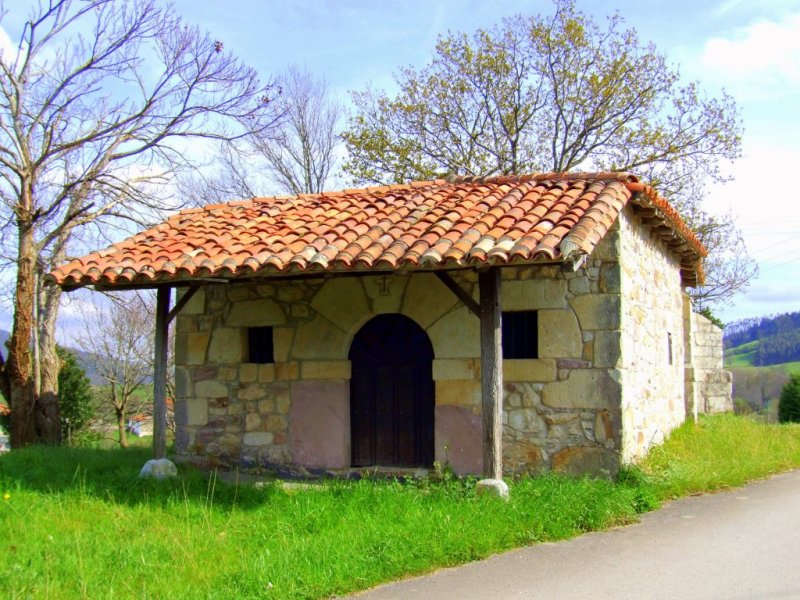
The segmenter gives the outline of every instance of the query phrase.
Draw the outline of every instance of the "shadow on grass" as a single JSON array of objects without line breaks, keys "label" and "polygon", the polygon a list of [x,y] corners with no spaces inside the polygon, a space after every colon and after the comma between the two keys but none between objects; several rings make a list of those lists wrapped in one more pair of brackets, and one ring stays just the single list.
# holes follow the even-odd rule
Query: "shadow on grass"
[{"label": "shadow on grass", "polygon": [[215,473],[204,473],[189,467],[179,467],[179,476],[171,480],[159,481],[138,478],[141,468],[152,456],[152,449],[144,447],[123,449],[79,448],[34,446],[12,451],[0,456],[0,491],[17,489],[46,494],[78,493],[100,499],[128,505],[164,505],[176,499],[209,502],[221,507],[256,508],[269,499],[275,490],[274,485],[258,489],[252,486],[228,484],[218,479]]}]

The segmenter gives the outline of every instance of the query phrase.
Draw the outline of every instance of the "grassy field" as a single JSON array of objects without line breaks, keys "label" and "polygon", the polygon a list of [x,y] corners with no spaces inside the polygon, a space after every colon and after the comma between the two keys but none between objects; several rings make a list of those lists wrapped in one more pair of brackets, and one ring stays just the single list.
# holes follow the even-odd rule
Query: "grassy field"
[{"label": "grassy field", "polygon": [[572,480],[551,475],[512,482],[510,502],[475,497],[474,481],[414,482],[379,481],[329,482],[300,489],[273,481],[260,488],[225,483],[185,470],[177,480],[161,483],[136,479],[136,473],[150,453],[145,449],[116,450],[31,448],[0,457],[0,529],[3,533],[0,595],[4,598],[321,598],[369,587],[387,580],[480,558],[516,546],[563,538],[634,521],[641,512],[654,508],[662,499],[730,486],[800,465],[800,426],[770,426],[727,415],[683,426],[638,468],[625,470],[617,482],[593,479]]},{"label": "grassy field", "polygon": [[752,366],[757,350],[759,341],[754,341],[724,350],[724,362],[726,367],[739,367]]}]

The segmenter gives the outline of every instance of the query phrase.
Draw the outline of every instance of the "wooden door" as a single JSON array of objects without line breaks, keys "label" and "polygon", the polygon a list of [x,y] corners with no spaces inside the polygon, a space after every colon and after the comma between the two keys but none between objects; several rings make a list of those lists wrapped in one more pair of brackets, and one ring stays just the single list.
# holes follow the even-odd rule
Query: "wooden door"
[{"label": "wooden door", "polygon": [[434,386],[432,376],[433,348],[425,331],[410,318],[398,314],[378,315],[364,325],[354,338],[349,355],[352,365],[351,394],[351,445],[353,466],[431,467],[434,455],[433,425],[434,413]]}]

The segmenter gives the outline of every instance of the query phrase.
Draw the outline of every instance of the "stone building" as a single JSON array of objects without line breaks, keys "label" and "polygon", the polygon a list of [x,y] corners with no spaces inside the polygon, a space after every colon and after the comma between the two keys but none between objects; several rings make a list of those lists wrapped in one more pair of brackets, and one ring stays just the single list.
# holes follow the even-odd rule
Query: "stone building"
[{"label": "stone building", "polygon": [[324,473],[371,467],[410,468],[448,462],[457,473],[481,473],[484,466],[486,386],[479,278],[489,269],[496,270],[502,325],[502,466],[505,474],[558,470],[570,473],[615,472],[621,463],[636,460],[689,416],[730,408],[730,375],[722,370],[721,332],[692,310],[684,288],[701,283],[704,249],[671,206],[652,189],[626,173],[548,174],[515,177],[461,178],[294,197],[256,199],[183,211],[159,226],[53,271],[51,280],[67,289],[87,285],[109,288],[173,286],[180,289],[176,333],[176,454],[200,466],[256,466]]}]

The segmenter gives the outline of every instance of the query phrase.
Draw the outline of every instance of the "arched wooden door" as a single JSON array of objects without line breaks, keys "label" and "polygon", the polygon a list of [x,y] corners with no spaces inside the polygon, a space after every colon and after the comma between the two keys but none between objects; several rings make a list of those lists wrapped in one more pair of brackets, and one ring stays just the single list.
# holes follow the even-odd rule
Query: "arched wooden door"
[{"label": "arched wooden door", "polygon": [[434,461],[434,386],[432,376],[433,348],[425,331],[410,318],[397,314],[386,314],[374,317],[362,327],[353,339],[349,355],[352,367],[350,415],[352,466],[430,467]]}]

